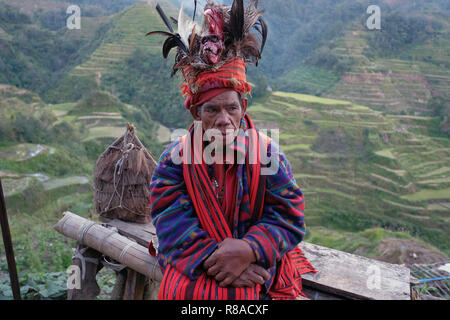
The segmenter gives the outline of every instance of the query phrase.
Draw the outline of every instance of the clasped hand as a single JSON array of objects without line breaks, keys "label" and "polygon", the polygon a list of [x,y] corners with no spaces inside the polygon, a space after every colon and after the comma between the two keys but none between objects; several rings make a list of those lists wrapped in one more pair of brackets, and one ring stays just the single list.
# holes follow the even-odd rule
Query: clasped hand
[{"label": "clasped hand", "polygon": [[256,259],[253,250],[247,242],[241,239],[227,238],[219,244],[217,249],[204,263],[204,267],[208,275],[213,277],[219,282],[219,286],[224,287],[231,285],[235,287],[253,287],[257,284],[264,284],[264,282],[270,278],[270,274],[265,269],[258,265],[253,263]]}]

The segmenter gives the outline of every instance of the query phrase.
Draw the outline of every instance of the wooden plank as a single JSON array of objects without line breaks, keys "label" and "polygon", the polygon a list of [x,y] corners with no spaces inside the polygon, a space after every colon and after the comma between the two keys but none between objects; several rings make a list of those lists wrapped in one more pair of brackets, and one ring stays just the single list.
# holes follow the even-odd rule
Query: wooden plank
[{"label": "wooden plank", "polygon": [[123,300],[134,300],[136,288],[137,276],[137,272],[131,269],[128,269],[126,282],[125,283],[125,287],[124,291]]},{"label": "wooden plank", "polygon": [[304,285],[329,293],[351,299],[401,300],[410,300],[410,270],[400,265],[391,264],[331,249],[304,242],[299,245],[310,262],[319,272],[315,274],[309,273],[302,276]]},{"label": "wooden plank", "polygon": [[340,296],[331,294],[315,289],[304,286],[303,287],[303,291],[306,296],[307,296],[307,300],[344,300],[344,298]]}]

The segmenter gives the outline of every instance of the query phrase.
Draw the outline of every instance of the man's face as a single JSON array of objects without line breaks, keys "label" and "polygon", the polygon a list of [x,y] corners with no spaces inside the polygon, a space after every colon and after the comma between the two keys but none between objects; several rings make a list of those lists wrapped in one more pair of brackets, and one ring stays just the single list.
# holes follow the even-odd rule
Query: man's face
[{"label": "man's face", "polygon": [[241,99],[238,93],[232,90],[221,93],[203,104],[200,110],[192,110],[191,112],[195,120],[202,121],[202,126],[205,131],[209,129],[216,129],[220,131],[225,141],[227,133],[230,134],[236,135],[240,125],[241,120],[246,111],[247,105],[247,99]]}]

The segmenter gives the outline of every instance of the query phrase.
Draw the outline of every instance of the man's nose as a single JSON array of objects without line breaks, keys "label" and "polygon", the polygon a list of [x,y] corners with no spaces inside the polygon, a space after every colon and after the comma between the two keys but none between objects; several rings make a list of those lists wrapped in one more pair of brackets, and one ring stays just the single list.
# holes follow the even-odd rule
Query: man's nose
[{"label": "man's nose", "polygon": [[219,112],[216,119],[216,126],[225,126],[229,125],[230,121],[230,118],[226,110],[223,110]]}]

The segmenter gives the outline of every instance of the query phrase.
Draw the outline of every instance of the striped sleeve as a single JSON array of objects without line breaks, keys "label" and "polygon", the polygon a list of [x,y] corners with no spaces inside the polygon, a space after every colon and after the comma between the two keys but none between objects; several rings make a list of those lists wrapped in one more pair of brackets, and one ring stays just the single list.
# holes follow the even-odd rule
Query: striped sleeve
[{"label": "striped sleeve", "polygon": [[248,242],[254,251],[258,264],[270,270],[275,270],[278,262],[285,253],[294,249],[303,239],[305,234],[306,228],[304,221],[304,206],[305,206],[303,193],[297,184],[291,170],[290,165],[284,154],[274,142],[270,142],[268,150],[268,156],[274,161],[278,160],[278,169],[276,173],[267,176],[267,181],[265,197],[265,202],[263,208],[262,218],[252,226],[242,239]]},{"label": "striped sleeve", "polygon": [[150,187],[151,207],[150,211],[156,230],[159,243],[158,252],[158,259],[160,264],[164,269],[167,264],[170,264],[182,273],[193,280],[197,278],[203,273],[202,266],[203,261],[217,248],[217,243],[214,239],[210,238],[206,231],[201,228],[198,218],[195,213],[184,182],[182,164],[176,165],[172,159],[171,154],[179,145],[179,141],[175,141],[164,151],[160,158],[157,166],[154,171]]}]

